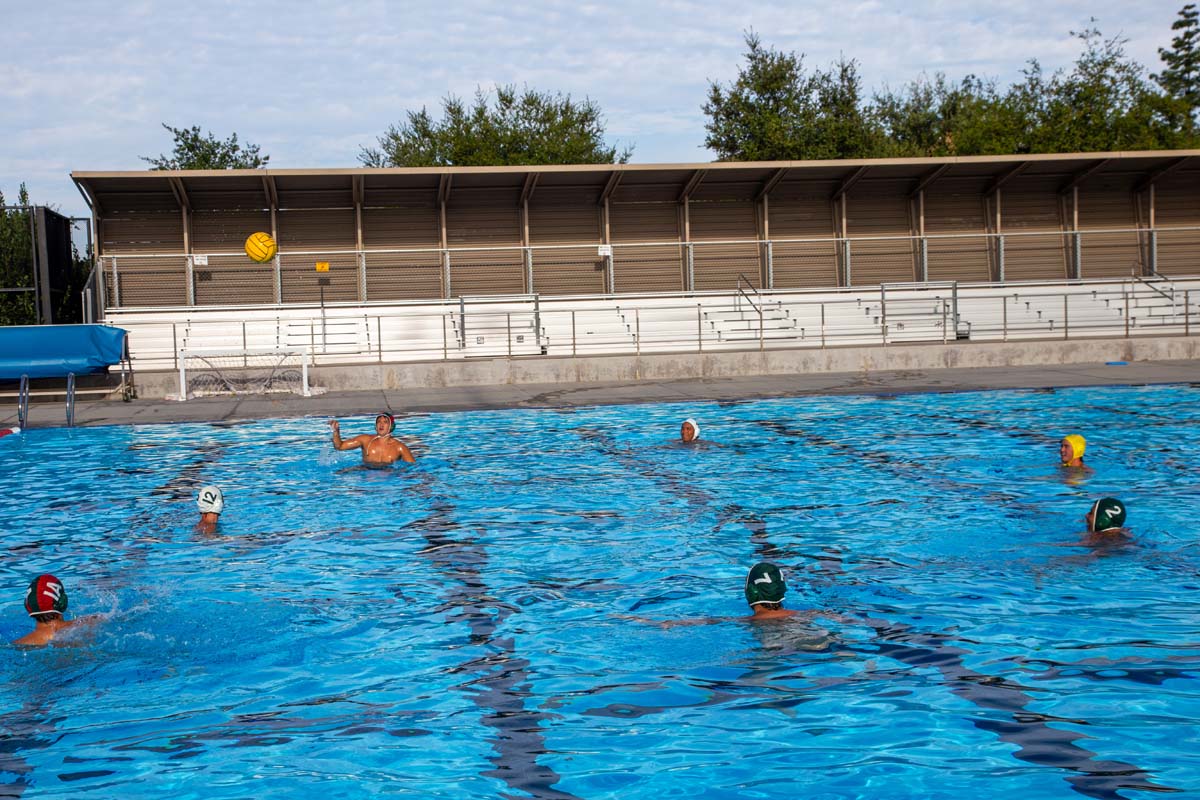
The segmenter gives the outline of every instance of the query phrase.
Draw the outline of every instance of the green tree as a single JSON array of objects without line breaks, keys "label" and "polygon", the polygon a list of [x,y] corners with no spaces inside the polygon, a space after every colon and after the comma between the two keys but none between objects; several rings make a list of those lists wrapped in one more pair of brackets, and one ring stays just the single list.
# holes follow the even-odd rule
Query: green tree
[{"label": "green tree", "polygon": [[1180,10],[1178,17],[1172,25],[1172,30],[1179,32],[1172,40],[1170,49],[1160,48],[1157,52],[1166,66],[1162,72],[1152,77],[1169,95],[1185,104],[1194,127],[1200,108],[1200,14],[1195,3],[1189,3]]},{"label": "green tree", "polygon": [[374,148],[362,148],[359,158],[364,166],[374,167],[476,166],[529,165],[541,164],[626,163],[633,152],[630,147],[620,151],[604,142],[605,126],[600,107],[589,99],[575,101],[568,95],[539,92],[528,88],[520,92],[513,86],[496,86],[494,107],[489,101],[490,95],[478,89],[471,106],[451,95],[443,100],[443,117],[436,121],[426,109],[408,111],[405,123],[390,126]]},{"label": "green tree", "polygon": [[140,156],[141,160],[149,162],[155,170],[199,170],[254,169],[265,167],[269,160],[269,155],[260,155],[260,146],[239,143],[236,132],[224,140],[219,140],[210,132],[202,132],[199,126],[188,128],[174,128],[162,122],[162,127],[173,134],[174,146],[171,155],[160,155],[156,157]]},{"label": "green tree", "polygon": [[1076,152],[1178,148],[1189,146],[1192,141],[1186,122],[1187,109],[1182,103],[1157,91],[1146,78],[1144,67],[1126,55],[1124,47],[1128,40],[1117,37],[1105,39],[1097,28],[1072,33],[1083,43],[1083,50],[1070,71],[1060,70],[1047,78],[1036,62],[1030,62],[1025,82],[1014,87],[1006,100],[1025,119],[1031,152]]},{"label": "green tree", "polygon": [[[17,289],[32,289],[34,285],[33,227],[35,218],[26,185],[21,183],[15,205],[6,209],[4,195],[0,191],[0,288]],[[82,322],[80,296],[92,268],[91,254],[80,254],[72,240],[70,265],[61,265],[65,274],[56,273],[59,290],[51,293],[52,316],[55,323]],[[31,325],[37,323],[36,298],[34,291],[0,292],[0,325]]]},{"label": "green tree", "polygon": [[[26,209],[16,208],[6,209],[0,208],[0,287],[6,289],[33,288],[33,275],[31,213]],[[0,296],[0,325],[32,324],[36,321],[34,292],[2,292]],[[29,206],[29,197],[25,185],[20,185],[15,206]],[[0,191],[0,207],[5,205],[4,195]]]},{"label": "green tree", "polygon": [[938,73],[931,79],[923,76],[897,92],[887,91],[874,95],[873,110],[888,135],[891,154],[903,157],[924,157],[1012,153],[1021,151],[1024,124],[1020,116],[1005,100],[994,80],[985,80],[971,74],[957,84],[952,84],[944,74]]},{"label": "green tree", "polygon": [[827,70],[806,71],[802,55],[764,47],[757,33],[746,32],[745,66],[739,68],[737,79],[727,87],[716,81],[709,84],[708,99],[703,108],[707,117],[705,145],[716,152],[719,160],[778,160],[870,157],[883,154],[887,146],[881,127],[863,106],[861,80],[855,60],[840,59]]}]

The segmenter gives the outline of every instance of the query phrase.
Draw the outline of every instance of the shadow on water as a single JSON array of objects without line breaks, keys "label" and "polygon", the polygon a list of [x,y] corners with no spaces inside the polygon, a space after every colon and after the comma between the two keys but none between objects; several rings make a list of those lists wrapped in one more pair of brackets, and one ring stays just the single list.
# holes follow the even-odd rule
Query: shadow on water
[{"label": "shadow on water", "polygon": [[431,502],[431,513],[409,525],[421,533],[428,545],[420,552],[446,580],[447,591],[441,597],[449,620],[466,623],[472,645],[487,649],[487,654],[454,667],[449,673],[464,676],[460,688],[485,713],[480,722],[496,732],[492,742],[496,755],[490,759],[496,768],[483,774],[503,781],[513,789],[544,800],[570,800],[576,796],[553,788],[562,776],[537,760],[547,752],[540,725],[552,715],[529,710],[525,704],[531,696],[528,660],[517,655],[513,638],[497,636],[498,627],[518,609],[491,596],[482,576],[488,562],[487,552],[477,539],[466,536],[454,518],[455,507],[434,494],[432,479],[426,476],[420,492]]}]

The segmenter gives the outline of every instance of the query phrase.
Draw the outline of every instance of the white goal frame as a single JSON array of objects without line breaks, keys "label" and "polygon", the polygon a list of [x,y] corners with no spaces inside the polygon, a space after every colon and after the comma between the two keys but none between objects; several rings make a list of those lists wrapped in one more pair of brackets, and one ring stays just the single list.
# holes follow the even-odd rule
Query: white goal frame
[{"label": "white goal frame", "polygon": [[177,352],[180,387],[179,401],[186,401],[189,397],[187,387],[187,359],[199,357],[215,358],[224,357],[232,358],[258,356],[299,355],[301,365],[301,394],[305,397],[311,397],[312,393],[308,378],[309,364],[311,357],[308,347],[278,347],[276,348],[229,348],[207,349],[182,349]]}]

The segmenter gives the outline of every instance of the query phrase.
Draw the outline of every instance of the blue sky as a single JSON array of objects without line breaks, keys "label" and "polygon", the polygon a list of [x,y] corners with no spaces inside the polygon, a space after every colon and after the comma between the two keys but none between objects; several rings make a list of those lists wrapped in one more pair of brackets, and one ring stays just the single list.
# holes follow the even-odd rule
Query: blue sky
[{"label": "blue sky", "polygon": [[489,3],[472,0],[439,3],[347,2],[54,2],[0,0],[0,189],[11,202],[21,181],[27,181],[35,202],[57,205],[66,213],[85,213],[85,206],[67,176],[71,170],[142,169],[138,156],[170,151],[170,136],[158,124],[201,127],[261,145],[273,168],[356,167],[358,153],[410,108],[436,108],[447,93],[469,96],[479,86],[508,83],[590,97],[606,112],[610,140],[635,146],[633,160],[642,163],[705,161],[702,106],[709,81],[734,79],[743,51],[742,31],[753,28],[770,46],[805,53],[809,63],[824,66],[840,54],[857,59],[867,88],[899,86],[923,72],[943,71],[954,79],[971,72],[1011,82],[1029,57],[1052,69],[1069,64],[1079,51],[1071,34],[1095,16],[1103,33],[1127,37],[1129,53],[1153,71],[1160,67],[1156,48],[1169,44],[1170,26],[1185,0],[1130,2],[933,1],[920,3],[858,2],[568,2]]}]

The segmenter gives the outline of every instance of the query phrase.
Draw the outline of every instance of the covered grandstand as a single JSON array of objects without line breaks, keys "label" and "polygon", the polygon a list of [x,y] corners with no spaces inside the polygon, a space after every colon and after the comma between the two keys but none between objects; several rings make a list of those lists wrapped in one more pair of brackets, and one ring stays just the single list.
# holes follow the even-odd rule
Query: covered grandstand
[{"label": "covered grandstand", "polygon": [[[105,305],[112,308],[299,303],[325,301],[369,302],[518,294],[579,295],[735,290],[740,274],[756,289],[791,289],[878,285],[885,282],[1066,280],[1194,271],[1200,244],[1200,151],[846,161],[466,168],[90,172],[72,173],[95,213],[97,250],[105,275]],[[273,263],[254,265],[241,252],[242,241],[254,231],[269,231],[281,245]],[[331,263],[328,286],[320,287],[313,264],[319,260]]]},{"label": "covered grandstand", "polygon": [[[846,161],[466,168],[90,172],[72,174],[95,214],[97,316],[129,329],[134,366],[146,370],[176,370],[183,350],[300,348],[318,365],[485,358],[721,350],[1192,333],[1200,289],[1200,151],[1175,151]],[[279,241],[279,254],[267,264],[255,264],[241,250],[245,238],[260,230]]]}]

